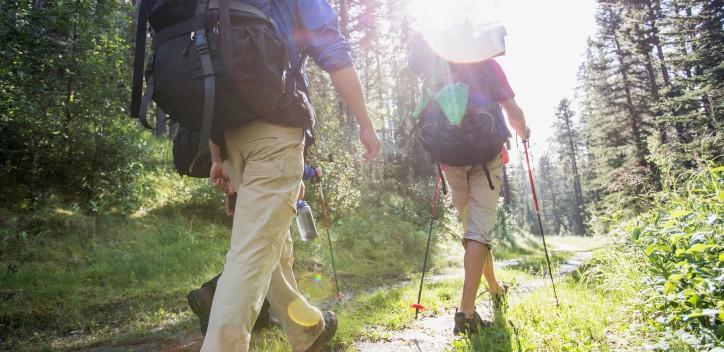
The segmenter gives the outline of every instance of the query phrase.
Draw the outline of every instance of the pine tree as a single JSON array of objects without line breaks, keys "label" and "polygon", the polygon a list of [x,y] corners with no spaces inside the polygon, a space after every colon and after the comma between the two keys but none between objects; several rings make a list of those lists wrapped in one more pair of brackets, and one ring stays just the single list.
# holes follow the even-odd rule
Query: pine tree
[{"label": "pine tree", "polygon": [[585,207],[578,166],[578,149],[577,134],[575,130],[573,119],[575,115],[570,108],[570,102],[567,98],[560,101],[555,115],[557,119],[553,127],[556,132],[556,138],[559,145],[559,152],[570,168],[570,177],[566,177],[566,181],[572,181],[574,197],[575,202],[572,213],[573,233],[580,236],[584,235],[586,231],[585,226]]}]

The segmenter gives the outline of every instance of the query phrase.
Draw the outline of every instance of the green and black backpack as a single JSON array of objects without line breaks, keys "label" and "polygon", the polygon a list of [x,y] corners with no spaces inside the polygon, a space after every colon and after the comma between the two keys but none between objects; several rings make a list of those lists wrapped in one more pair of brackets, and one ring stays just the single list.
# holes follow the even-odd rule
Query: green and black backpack
[{"label": "green and black backpack", "polygon": [[[301,67],[305,60],[301,58],[299,67],[292,68],[285,45],[272,19],[260,9],[237,0],[139,0],[131,107],[131,115],[139,119],[145,127],[150,128],[145,116],[151,99],[174,121],[181,125],[174,139],[174,163],[181,174],[196,177],[208,177],[210,165],[208,141],[211,134],[238,127],[258,118],[270,122],[292,127],[309,127],[313,123],[314,113],[306,94],[298,84]],[[144,66],[147,32],[149,25],[153,40],[148,61]],[[147,82],[147,90],[142,95],[143,75]]]},{"label": "green and black backpack", "polygon": [[[416,126],[418,141],[428,153],[434,163],[457,167],[481,165],[486,174],[490,188],[493,189],[493,184],[486,164],[499,155],[502,149],[508,142],[507,128],[500,128],[500,123],[504,124],[501,107],[497,102],[493,101],[483,106],[472,109],[468,108],[468,99],[469,91],[476,88],[452,77],[439,78],[425,80],[420,102],[413,115],[418,119]],[[459,72],[461,76],[475,77],[474,73],[464,72],[470,68],[468,64],[449,64],[449,68],[445,72]]]}]

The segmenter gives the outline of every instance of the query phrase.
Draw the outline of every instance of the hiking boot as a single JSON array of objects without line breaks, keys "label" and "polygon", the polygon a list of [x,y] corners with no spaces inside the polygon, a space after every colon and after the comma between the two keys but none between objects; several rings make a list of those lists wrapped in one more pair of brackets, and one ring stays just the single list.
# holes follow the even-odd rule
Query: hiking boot
[{"label": "hiking boot", "polygon": [[455,335],[462,334],[470,334],[474,333],[478,331],[482,328],[491,326],[491,322],[487,321],[483,321],[479,314],[476,311],[473,318],[467,318],[463,312],[456,312],[454,318],[455,327],[453,331]]},{"label": "hiking boot", "polygon": [[[207,331],[214,291],[209,287],[203,287],[193,290],[188,293],[187,299],[189,306],[193,312],[199,319],[201,333],[205,336],[206,331]],[[253,329],[261,329],[269,326],[272,324],[270,314],[270,303],[265,299]]]},{"label": "hiking boot", "polygon": [[492,294],[491,292],[491,297],[494,310],[499,311],[503,311],[507,309],[508,305],[508,295],[509,287],[504,282],[501,286],[501,292],[497,294]]},{"label": "hiking boot", "polygon": [[213,296],[213,291],[207,287],[203,287],[190,291],[187,296],[187,299],[189,306],[193,312],[198,317],[202,335],[205,335],[208,325]]},{"label": "hiking boot", "polygon": [[335,313],[330,311],[324,311],[323,315],[325,323],[325,327],[321,334],[315,341],[312,346],[308,348],[305,352],[317,352],[322,351],[322,349],[334,336],[336,332],[338,325],[337,319]]}]

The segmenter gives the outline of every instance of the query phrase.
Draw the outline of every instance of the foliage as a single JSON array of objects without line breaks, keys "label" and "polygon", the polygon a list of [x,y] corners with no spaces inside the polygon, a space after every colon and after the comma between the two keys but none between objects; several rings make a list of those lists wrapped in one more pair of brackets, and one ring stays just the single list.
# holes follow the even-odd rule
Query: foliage
[{"label": "foliage", "polygon": [[690,180],[676,184],[681,186],[659,195],[653,209],[639,219],[628,224],[625,229],[648,259],[646,286],[651,287],[646,296],[646,309],[655,314],[654,322],[658,327],[676,334],[693,346],[711,347],[720,345],[724,336],[724,283],[722,279],[724,272],[724,239],[722,235],[724,231],[724,166],[709,168],[688,176]]},{"label": "foliage", "polygon": [[582,173],[582,184],[595,229],[603,234],[616,225],[615,221],[596,221],[625,208],[624,216],[634,216],[645,210],[650,195],[664,188],[666,169],[682,172],[700,167],[702,160],[721,161],[722,120],[721,101],[724,90],[721,65],[724,40],[721,29],[724,12],[719,0],[600,0],[596,17],[599,25],[599,33],[590,40],[585,62],[578,75],[581,85],[579,90],[582,145],[578,152]]},{"label": "foliage", "polygon": [[126,14],[132,10],[127,2],[97,2],[82,0],[47,2],[9,1],[0,6],[0,40],[3,44],[0,60],[0,153],[4,156],[0,177],[4,185],[0,194],[4,206],[25,207],[57,197],[79,202],[85,210],[93,207],[89,202],[118,197],[143,169],[149,145],[133,122],[124,116],[128,89],[129,43],[127,35],[131,24]]}]

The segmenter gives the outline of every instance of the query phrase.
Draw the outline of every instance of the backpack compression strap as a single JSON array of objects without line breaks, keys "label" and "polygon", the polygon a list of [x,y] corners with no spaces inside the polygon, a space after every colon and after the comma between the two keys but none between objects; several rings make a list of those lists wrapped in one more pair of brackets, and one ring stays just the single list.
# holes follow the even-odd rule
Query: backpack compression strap
[{"label": "backpack compression strap", "polygon": [[[204,97],[202,117],[202,126],[197,154],[192,161],[189,167],[189,172],[192,172],[197,161],[202,160],[205,156],[210,154],[209,147],[210,132],[213,124],[213,119],[215,103],[215,89],[216,82],[215,77],[215,73],[209,50],[209,45],[206,33],[206,29],[203,27],[194,32],[194,40],[195,46],[200,58],[204,77]],[[203,14],[207,8],[207,4],[206,0],[197,0],[196,16]]]}]

